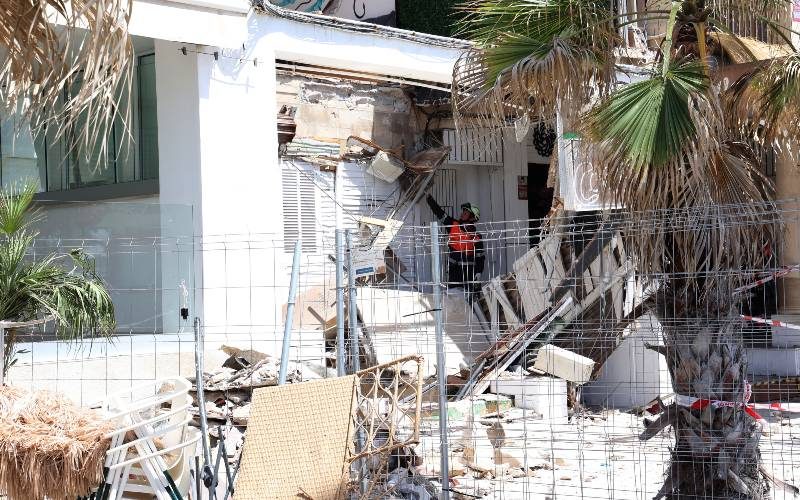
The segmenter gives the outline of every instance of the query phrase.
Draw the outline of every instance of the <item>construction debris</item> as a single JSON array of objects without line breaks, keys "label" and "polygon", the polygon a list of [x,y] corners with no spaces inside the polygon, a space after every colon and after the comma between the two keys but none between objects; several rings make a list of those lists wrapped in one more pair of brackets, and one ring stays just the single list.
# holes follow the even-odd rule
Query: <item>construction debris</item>
[{"label": "construction debris", "polygon": [[567,398],[567,385],[565,380],[549,377],[531,377],[507,372],[499,375],[496,379],[491,381],[491,392],[506,395],[513,396],[515,408],[531,410],[542,416],[543,419],[550,420],[568,417]]},{"label": "construction debris", "polygon": [[535,362],[532,368],[577,384],[584,384],[590,381],[595,363],[594,361],[590,359],[567,350],[553,345],[546,345],[538,350],[538,354]]}]

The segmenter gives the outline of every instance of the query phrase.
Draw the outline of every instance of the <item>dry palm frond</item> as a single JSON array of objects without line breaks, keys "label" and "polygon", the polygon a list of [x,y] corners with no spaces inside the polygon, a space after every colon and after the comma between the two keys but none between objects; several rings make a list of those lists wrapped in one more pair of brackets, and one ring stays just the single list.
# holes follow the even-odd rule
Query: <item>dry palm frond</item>
[{"label": "dry palm frond", "polygon": [[743,131],[766,145],[772,145],[791,153],[791,143],[800,139],[800,53],[794,52],[786,57],[779,57],[743,76],[731,87],[726,95],[728,108],[732,116],[736,116],[742,124]]},{"label": "dry palm frond", "polygon": [[602,188],[605,199],[623,206],[632,214],[652,214],[669,208],[690,227],[690,231],[675,231],[664,221],[631,232],[631,245],[637,249],[638,270],[647,274],[667,272],[701,276],[695,285],[706,291],[722,286],[725,280],[738,279],[732,270],[756,268],[770,257],[764,250],[764,245],[772,241],[776,228],[773,219],[764,215],[775,211],[771,205],[772,187],[760,171],[758,158],[749,146],[727,125],[716,90],[705,93],[690,95],[687,103],[694,131],[671,160],[659,165],[634,163],[612,141],[600,141],[590,145],[591,160],[604,180]]},{"label": "dry palm frond", "polygon": [[711,15],[720,25],[724,25],[739,36],[754,38],[774,43],[780,42],[781,37],[770,28],[770,23],[776,23],[784,25],[791,20],[792,1],[786,0],[705,0],[705,3],[711,11]]},{"label": "dry palm frond", "polygon": [[480,0],[464,4],[465,18],[462,24],[463,32],[478,44],[476,48],[466,53],[457,63],[454,70],[453,89],[454,110],[457,119],[475,115],[486,124],[504,126],[510,118],[527,118],[530,114],[551,117],[557,104],[564,114],[574,116],[595,96],[607,90],[615,78],[613,48],[618,37],[609,15],[611,7],[608,1],[548,0]]},{"label": "dry palm frond", "polygon": [[0,99],[5,113],[19,113],[36,133],[45,127],[57,137],[63,137],[71,131],[80,139],[68,145],[73,151],[88,158],[93,150],[99,151],[98,159],[107,157],[107,135],[116,118],[128,126],[130,113],[125,96],[129,95],[133,50],[127,31],[132,0],[5,0],[0,3]]},{"label": "dry palm frond", "polygon": [[10,500],[71,499],[88,494],[90,489],[100,484],[103,478],[102,468],[110,440],[103,436],[113,428],[111,424],[96,413],[76,406],[63,396],[45,391],[30,392],[10,386],[1,386],[0,391],[0,493],[7,495]]}]

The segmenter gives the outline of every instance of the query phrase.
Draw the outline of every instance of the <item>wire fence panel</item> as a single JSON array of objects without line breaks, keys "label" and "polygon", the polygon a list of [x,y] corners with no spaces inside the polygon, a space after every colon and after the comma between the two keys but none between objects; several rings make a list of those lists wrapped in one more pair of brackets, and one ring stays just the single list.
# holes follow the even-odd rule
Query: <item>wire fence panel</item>
[{"label": "wire fence panel", "polygon": [[[430,226],[403,225],[385,248],[374,231],[361,224],[344,253],[353,263],[337,281],[334,227],[327,228],[302,253],[289,350],[288,383],[337,377],[337,358],[345,360],[345,373],[381,366],[359,390],[366,405],[359,412],[350,483],[354,498],[575,498],[598,499],[701,498],[792,498],[800,476],[800,315],[797,242],[794,230],[800,222],[797,201],[765,205],[752,244],[762,254],[757,263],[709,267],[707,262],[727,262],[726,231],[749,229],[736,207],[632,214],[621,212],[554,216],[544,221],[487,222],[476,226],[486,253],[483,271],[458,269],[450,228],[440,225],[435,246]],[[34,252],[63,253],[79,246],[97,259],[97,269],[118,301],[119,332],[113,339],[68,346],[41,333],[24,333],[9,377],[14,385],[58,389],[85,405],[94,405],[110,392],[138,381],[195,373],[193,317],[202,320],[205,372],[203,383],[210,422],[246,429],[252,389],[277,384],[294,244],[278,234],[237,234],[182,238],[157,235],[151,238],[41,239]],[[712,244],[691,268],[674,259],[679,241],[705,235]],[[649,236],[664,249],[659,268],[642,269],[638,241]],[[343,309],[337,303],[337,289],[343,289]],[[414,363],[391,364],[412,355]],[[133,277],[118,279],[121,267]],[[347,283],[353,272],[354,295]],[[439,267],[432,265],[438,247]]]}]

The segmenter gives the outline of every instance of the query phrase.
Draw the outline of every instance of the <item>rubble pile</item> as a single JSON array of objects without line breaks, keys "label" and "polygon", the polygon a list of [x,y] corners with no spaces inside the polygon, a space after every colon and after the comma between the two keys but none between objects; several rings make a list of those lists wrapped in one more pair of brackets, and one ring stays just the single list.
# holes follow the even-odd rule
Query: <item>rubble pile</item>
[{"label": "rubble pile", "polygon": [[[229,356],[222,365],[211,369],[203,374],[204,383],[203,387],[209,426],[224,424],[246,427],[249,414],[249,403],[254,389],[278,385],[280,362],[278,358],[253,350],[244,350],[224,345],[221,349]],[[309,362],[299,363],[290,362],[287,373],[287,383],[294,383],[327,377],[336,376],[335,370],[331,370],[318,363]],[[194,417],[194,424],[199,426],[199,411],[196,382],[195,378],[190,378],[193,385],[191,392],[193,399],[193,406],[189,411]]]}]

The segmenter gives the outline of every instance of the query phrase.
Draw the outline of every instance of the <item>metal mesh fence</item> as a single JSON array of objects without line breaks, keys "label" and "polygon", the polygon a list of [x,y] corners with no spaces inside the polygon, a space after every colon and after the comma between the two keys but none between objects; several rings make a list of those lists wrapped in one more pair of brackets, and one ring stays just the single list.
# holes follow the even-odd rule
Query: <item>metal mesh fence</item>
[{"label": "metal mesh fence", "polygon": [[[747,225],[736,206],[642,214],[602,214],[556,215],[544,221],[489,222],[476,225],[485,251],[485,268],[476,274],[454,272],[450,231],[446,226],[403,226],[385,246],[380,239],[380,228],[364,226],[348,239],[326,228],[315,251],[301,253],[294,308],[288,308],[293,245],[274,235],[223,235],[201,238],[78,239],[38,242],[36,252],[61,252],[79,246],[95,257],[102,275],[111,276],[119,266],[150,260],[153,279],[145,283],[108,280],[118,303],[152,330],[147,332],[125,323],[114,339],[68,346],[39,333],[20,332],[16,364],[9,370],[12,384],[61,390],[87,406],[119,387],[172,375],[190,376],[195,372],[193,316],[200,317],[205,369],[204,386],[209,420],[246,430],[252,388],[276,385],[286,322],[290,319],[288,381],[292,383],[337,376],[419,355],[419,369],[383,370],[361,389],[369,404],[359,413],[351,474],[354,496],[376,498],[651,498],[792,498],[800,478],[800,319],[793,319],[800,256],[795,229],[800,221],[800,204],[793,200],[761,207],[763,226],[774,226],[772,241],[754,241],[765,253],[764,264],[721,269],[640,271],[632,236],[694,234]],[[716,295],[678,283],[719,282]],[[420,408],[412,429],[404,415],[415,411]],[[397,379],[408,387],[391,389]]]}]

